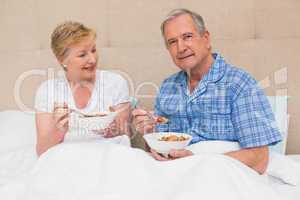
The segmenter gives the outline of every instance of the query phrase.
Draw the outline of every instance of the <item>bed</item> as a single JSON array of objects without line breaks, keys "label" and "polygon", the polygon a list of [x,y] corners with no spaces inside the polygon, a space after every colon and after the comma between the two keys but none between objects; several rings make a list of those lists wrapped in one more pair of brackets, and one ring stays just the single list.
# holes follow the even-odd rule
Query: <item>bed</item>
[{"label": "bed", "polygon": [[[20,199],[36,200],[41,199],[142,199],[197,199],[198,195],[212,199],[264,199],[268,198],[294,200],[298,199],[300,195],[300,155],[290,155],[284,156],[286,139],[272,150],[275,155],[268,173],[260,177],[251,170],[232,159],[212,152],[207,152],[210,148],[215,150],[221,146],[224,150],[224,143],[218,143],[219,147],[214,143],[204,143],[198,146],[201,152],[192,158],[163,163],[155,161],[141,149],[134,149],[129,146],[128,138],[124,137],[115,138],[110,141],[99,140],[75,142],[68,142],[51,149],[38,160],[36,156],[34,145],[36,141],[34,113],[26,113],[14,110],[0,111],[0,197],[5,200]],[[270,98],[282,135],[287,136],[286,98],[275,99]],[[224,185],[216,190],[220,192],[214,192],[218,185]]]}]

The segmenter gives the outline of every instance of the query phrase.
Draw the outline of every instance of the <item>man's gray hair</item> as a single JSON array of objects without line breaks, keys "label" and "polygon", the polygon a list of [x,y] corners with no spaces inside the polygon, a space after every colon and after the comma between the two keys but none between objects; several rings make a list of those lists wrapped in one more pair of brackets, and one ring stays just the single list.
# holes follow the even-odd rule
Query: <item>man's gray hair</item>
[{"label": "man's gray hair", "polygon": [[167,22],[177,17],[182,15],[187,14],[191,16],[193,20],[200,35],[202,35],[206,30],[205,24],[203,18],[198,14],[194,12],[187,9],[175,9],[170,12],[162,23],[161,26],[161,32],[164,37],[164,29],[166,22]]}]

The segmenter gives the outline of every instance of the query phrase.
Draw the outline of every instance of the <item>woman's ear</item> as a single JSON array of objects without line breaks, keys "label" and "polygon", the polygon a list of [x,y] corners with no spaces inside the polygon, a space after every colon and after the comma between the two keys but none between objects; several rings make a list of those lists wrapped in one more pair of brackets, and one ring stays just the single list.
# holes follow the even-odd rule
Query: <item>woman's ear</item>
[{"label": "woman's ear", "polygon": [[67,65],[65,64],[61,64],[62,68],[63,66],[64,71],[67,71]]},{"label": "woman's ear", "polygon": [[64,71],[67,71],[67,66],[64,62],[63,59],[58,58],[58,61],[59,63],[62,67]]}]

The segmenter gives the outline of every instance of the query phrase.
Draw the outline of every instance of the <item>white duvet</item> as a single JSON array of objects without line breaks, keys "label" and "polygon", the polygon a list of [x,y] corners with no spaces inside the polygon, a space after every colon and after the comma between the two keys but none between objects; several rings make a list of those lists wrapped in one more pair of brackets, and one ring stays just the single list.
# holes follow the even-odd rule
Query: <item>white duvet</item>
[{"label": "white duvet", "polygon": [[20,177],[0,188],[0,198],[6,200],[13,200],[17,199],[28,200],[99,200],[139,199],[148,200],[183,200],[204,199],[217,200],[221,199],[236,200],[262,200],[269,199],[276,200],[280,197],[267,181],[266,176],[260,176],[255,172],[234,159],[226,156],[214,154],[202,154],[171,161],[160,162],[155,160],[143,151],[105,141],[100,142],[71,142],[58,145],[42,155],[34,165],[33,169],[24,176]]}]

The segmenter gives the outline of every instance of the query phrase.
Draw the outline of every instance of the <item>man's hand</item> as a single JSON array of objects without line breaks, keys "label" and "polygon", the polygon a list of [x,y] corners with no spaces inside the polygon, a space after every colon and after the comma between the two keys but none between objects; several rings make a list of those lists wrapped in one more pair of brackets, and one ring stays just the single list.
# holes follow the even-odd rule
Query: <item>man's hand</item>
[{"label": "man's hand", "polygon": [[193,155],[192,151],[184,149],[179,149],[181,150],[171,150],[169,154],[169,158],[170,157],[173,159],[183,158],[184,157],[191,156]]},{"label": "man's hand", "polygon": [[152,112],[148,112],[144,110],[140,109],[136,109],[132,111],[133,120],[133,124],[135,128],[139,133],[143,134],[153,132],[155,128],[156,123],[154,115]]},{"label": "man's hand", "polygon": [[155,159],[159,161],[165,161],[172,160],[185,157],[190,156],[191,156],[194,154],[190,151],[185,149],[175,150],[171,150],[168,155],[164,155],[159,153],[152,149],[150,149],[150,155]]}]

